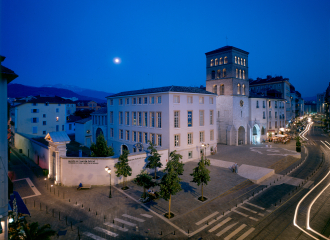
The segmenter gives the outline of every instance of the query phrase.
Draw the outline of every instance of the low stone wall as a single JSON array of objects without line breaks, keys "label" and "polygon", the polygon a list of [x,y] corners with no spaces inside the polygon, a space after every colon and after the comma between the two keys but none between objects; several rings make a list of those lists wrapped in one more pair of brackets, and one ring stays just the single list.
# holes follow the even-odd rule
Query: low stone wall
[{"label": "low stone wall", "polygon": [[[123,182],[123,177],[117,177],[115,172],[116,170],[114,166],[118,161],[118,158],[113,158],[81,157],[83,158],[75,157],[60,157],[61,165],[61,184],[65,186],[78,186],[80,182],[81,184],[102,185],[110,185],[109,174],[105,170],[106,165],[111,168],[111,184],[113,185],[118,184]],[[128,156],[129,164],[132,169],[132,175],[125,180],[132,180],[145,168],[147,161],[147,153],[139,153],[137,154],[131,154]],[[162,170],[166,165],[168,158],[168,150],[161,150],[157,152],[161,155],[161,161],[163,165]],[[153,173],[153,170],[146,169],[149,173]]]},{"label": "low stone wall", "polygon": [[44,169],[48,169],[49,165],[49,151],[48,146],[29,138],[28,137],[23,135],[24,134],[15,133],[15,139],[14,143],[16,148],[18,149],[22,149],[22,153],[27,156],[42,168]]}]

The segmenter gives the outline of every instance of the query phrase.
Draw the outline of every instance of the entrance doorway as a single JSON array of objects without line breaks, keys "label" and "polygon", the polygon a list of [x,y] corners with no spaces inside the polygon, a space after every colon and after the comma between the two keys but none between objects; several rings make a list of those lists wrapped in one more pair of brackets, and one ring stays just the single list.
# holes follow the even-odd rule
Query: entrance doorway
[{"label": "entrance doorway", "polygon": [[238,133],[238,145],[244,145],[245,143],[245,129],[242,125],[240,128],[239,126]]}]

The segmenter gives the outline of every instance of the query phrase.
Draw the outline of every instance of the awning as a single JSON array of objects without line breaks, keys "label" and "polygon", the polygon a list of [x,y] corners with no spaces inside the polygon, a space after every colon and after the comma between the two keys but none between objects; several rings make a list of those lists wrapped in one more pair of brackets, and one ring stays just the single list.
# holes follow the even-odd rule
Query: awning
[{"label": "awning", "polygon": [[[16,209],[17,207],[17,212],[22,214],[26,214],[30,215],[30,214],[25,204],[20,196],[18,192],[14,191],[13,190],[13,194],[10,195],[10,197],[9,204],[12,210]],[[13,205],[15,205],[16,204],[15,208]]]}]

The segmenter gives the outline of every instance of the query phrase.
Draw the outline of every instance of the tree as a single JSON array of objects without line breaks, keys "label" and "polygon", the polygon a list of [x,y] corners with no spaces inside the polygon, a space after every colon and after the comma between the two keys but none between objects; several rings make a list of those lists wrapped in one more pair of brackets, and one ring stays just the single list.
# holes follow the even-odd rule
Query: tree
[{"label": "tree", "polygon": [[160,160],[161,156],[160,155],[157,151],[154,144],[150,141],[148,141],[149,146],[148,147],[147,149],[150,151],[151,156],[148,157],[148,162],[145,168],[154,169],[154,175],[155,173],[154,179],[157,179],[156,173],[157,171],[157,166],[158,168],[162,167],[162,164]]},{"label": "tree", "polygon": [[115,172],[117,177],[123,176],[123,185],[122,189],[125,190],[129,188],[126,185],[125,179],[127,176],[131,176],[132,172],[132,170],[128,163],[128,156],[129,152],[128,150],[124,150],[122,154],[119,157],[118,161],[115,165],[115,167],[117,170]]},{"label": "tree", "polygon": [[201,159],[198,163],[198,165],[197,167],[193,169],[193,173],[189,175],[193,176],[193,180],[190,182],[195,182],[198,186],[202,185],[202,195],[200,200],[203,201],[204,201],[203,192],[203,187],[204,183],[206,186],[207,184],[210,180],[210,170],[206,168],[206,166],[210,166],[210,160],[206,159],[206,157],[204,161],[203,157],[203,155]]},{"label": "tree", "polygon": [[29,224],[27,223],[20,223],[18,227],[16,226],[18,225],[14,225],[14,227],[9,230],[9,239],[12,240],[20,239],[21,240],[49,240],[51,236],[52,236],[56,235],[56,231],[52,230],[51,229],[50,224],[46,224],[39,228],[39,223],[37,222],[33,222]]},{"label": "tree", "polygon": [[171,196],[176,194],[177,193],[182,190],[180,183],[181,179],[181,178],[178,176],[183,174],[183,165],[182,161],[180,164],[179,159],[182,159],[182,156],[180,154],[176,154],[176,150],[170,153],[170,158],[171,158],[168,162],[164,171],[166,173],[161,180],[160,187],[160,195],[164,200],[169,201],[169,212],[164,216],[170,218],[174,216],[171,212]]},{"label": "tree", "polygon": [[107,142],[104,137],[102,133],[97,137],[96,144],[92,143],[90,148],[92,152],[91,155],[93,157],[107,157],[112,156],[114,155],[114,151],[112,147],[110,145],[108,148],[107,143]]},{"label": "tree", "polygon": [[156,183],[152,181],[152,178],[146,171],[142,170],[140,174],[134,179],[134,181],[138,186],[142,186],[143,188],[143,197],[145,200],[146,196],[146,192],[145,190],[150,188],[156,186]]}]

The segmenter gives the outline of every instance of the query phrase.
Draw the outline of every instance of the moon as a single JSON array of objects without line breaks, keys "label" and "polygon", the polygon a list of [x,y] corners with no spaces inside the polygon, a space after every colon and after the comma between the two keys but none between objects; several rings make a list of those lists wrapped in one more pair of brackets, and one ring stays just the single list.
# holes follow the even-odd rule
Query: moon
[{"label": "moon", "polygon": [[114,63],[117,64],[119,64],[121,61],[121,59],[117,57],[114,58]]}]

